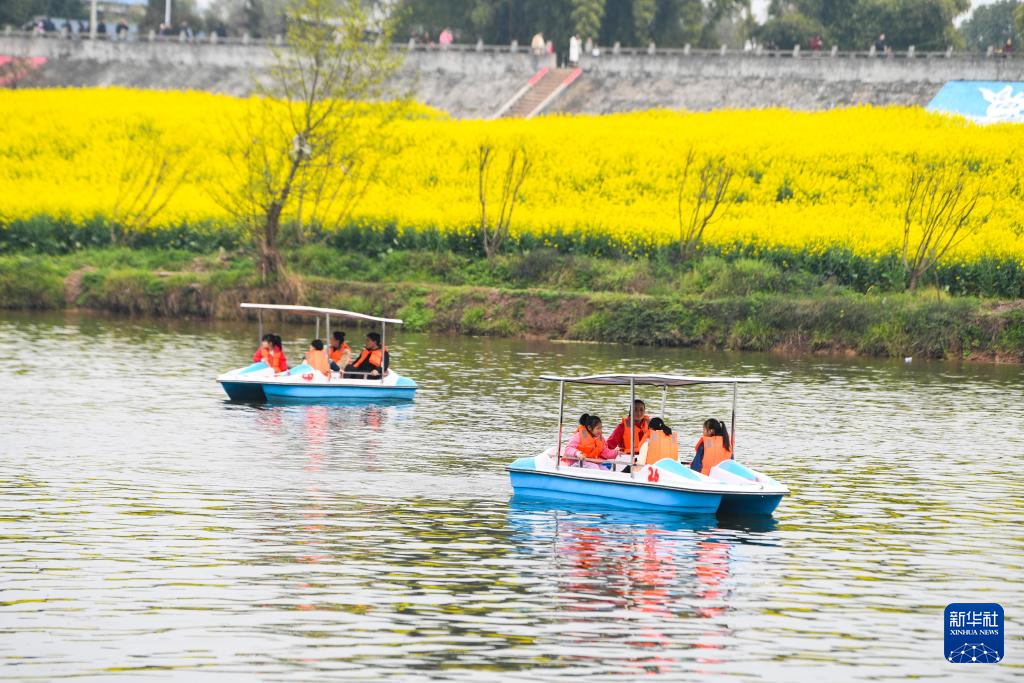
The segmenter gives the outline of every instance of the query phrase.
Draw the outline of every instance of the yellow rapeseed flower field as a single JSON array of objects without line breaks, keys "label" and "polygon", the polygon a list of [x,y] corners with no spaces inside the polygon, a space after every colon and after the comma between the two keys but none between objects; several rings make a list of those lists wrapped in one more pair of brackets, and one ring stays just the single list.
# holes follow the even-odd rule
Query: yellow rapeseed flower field
[{"label": "yellow rapeseed flower field", "polygon": [[[860,107],[816,113],[783,110],[733,111],[693,114],[659,111],[609,116],[550,116],[532,120],[458,121],[440,115],[412,118],[395,123],[393,143],[380,152],[379,173],[352,217],[363,225],[393,224],[404,230],[472,231],[478,222],[476,147],[486,141],[503,151],[522,145],[534,164],[513,219],[513,232],[539,235],[577,232],[608,237],[633,249],[678,240],[676,182],[689,148],[704,156],[723,156],[738,172],[729,193],[737,199],[706,231],[705,241],[723,245],[739,243],[817,250],[840,244],[867,258],[892,251],[900,245],[902,225],[900,202],[913,160],[969,162],[984,193],[980,211],[991,215],[976,234],[957,248],[953,258],[967,262],[985,254],[1024,262],[1023,128],[1011,125],[983,127],[916,109]],[[231,167],[221,152],[247,110],[246,100],[207,94],[93,89],[2,92],[0,101],[0,223],[41,214],[78,221],[112,214],[132,128],[143,124],[159,132],[166,147],[188,153],[191,176],[154,224],[229,223],[231,219],[213,196],[230,179]]]}]

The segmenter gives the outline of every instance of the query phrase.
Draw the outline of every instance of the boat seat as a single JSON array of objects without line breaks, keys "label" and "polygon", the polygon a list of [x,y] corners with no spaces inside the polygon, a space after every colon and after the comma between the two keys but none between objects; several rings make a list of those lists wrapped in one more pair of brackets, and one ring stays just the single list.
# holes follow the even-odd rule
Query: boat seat
[{"label": "boat seat", "polygon": [[758,482],[758,477],[753,471],[734,460],[725,460],[714,467],[711,471],[712,478],[718,479],[723,481],[746,484]]},{"label": "boat seat", "polygon": [[269,369],[270,366],[264,361],[259,361],[254,363],[239,371],[238,374],[247,374],[264,370]]},{"label": "boat seat", "polygon": [[670,458],[664,458],[653,465],[660,470],[672,473],[682,477],[696,481],[702,481],[702,476],[689,468],[682,465],[677,461]]}]

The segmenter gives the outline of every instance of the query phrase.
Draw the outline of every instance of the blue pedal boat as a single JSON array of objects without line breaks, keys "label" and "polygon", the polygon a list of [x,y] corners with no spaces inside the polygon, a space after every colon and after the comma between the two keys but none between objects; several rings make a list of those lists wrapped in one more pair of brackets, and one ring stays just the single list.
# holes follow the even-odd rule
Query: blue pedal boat
[{"label": "blue pedal boat", "polygon": [[[321,403],[363,401],[405,401],[414,399],[417,385],[412,379],[403,376],[389,368],[382,377],[344,377],[338,372],[326,377],[304,362],[284,372],[275,374],[265,362],[259,362],[221,374],[217,379],[231,400],[247,402]],[[331,334],[331,317],[381,324],[382,346],[386,346],[386,325],[402,324],[402,320],[374,316],[338,309],[291,305],[241,303],[242,308],[256,310],[259,318],[259,338],[263,336],[262,312],[267,310],[299,315],[312,315],[316,317],[316,337],[319,337],[321,315],[325,318],[325,338],[329,339]]]},{"label": "blue pedal boat", "polygon": [[[761,381],[753,378],[711,378],[656,374],[607,374],[578,377],[541,376],[542,380],[559,382],[559,420],[557,444],[536,456],[517,459],[507,467],[515,495],[577,503],[587,503],[612,508],[635,508],[687,513],[715,513],[726,516],[756,516],[771,515],[789,490],[777,481],[734,460],[728,460],[711,469],[709,476],[690,469],[688,463],[666,458],[652,464],[636,464],[646,462],[646,452],[642,447],[639,454],[616,464],[615,469],[592,469],[563,464],[558,456],[563,445],[565,385],[630,386],[630,406],[635,398],[637,386],[661,387],[663,391],[662,410],[664,415],[667,388],[714,384],[730,384],[733,388],[732,429],[734,434],[737,385]],[[619,471],[629,465],[630,472]]]}]

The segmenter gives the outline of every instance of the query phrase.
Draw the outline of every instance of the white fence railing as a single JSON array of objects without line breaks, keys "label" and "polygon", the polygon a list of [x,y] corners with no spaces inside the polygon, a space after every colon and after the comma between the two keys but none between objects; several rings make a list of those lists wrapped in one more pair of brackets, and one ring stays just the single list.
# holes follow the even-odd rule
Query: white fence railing
[{"label": "white fence railing", "polygon": [[[701,57],[741,57],[772,59],[896,59],[900,60],[935,59],[1024,59],[1024,53],[1005,53],[994,47],[989,47],[984,53],[957,51],[950,47],[943,51],[921,51],[912,46],[904,50],[877,51],[873,48],[865,51],[844,51],[837,48],[813,50],[797,47],[788,50],[768,49],[761,46],[750,49],[737,49],[724,46],[714,49],[692,48],[688,45],[681,48],[658,47],[653,44],[643,47],[627,47],[616,44],[610,47],[596,46],[586,52],[588,59],[611,55],[617,56],[669,57],[674,58]],[[130,32],[117,35],[111,25],[107,33],[95,35],[98,41],[133,43],[182,43],[198,45],[226,45],[263,47],[282,46],[286,44],[284,36],[278,35],[268,38],[254,38],[247,34],[227,36],[221,36],[215,33],[189,35],[183,32],[172,35],[158,35],[154,30],[147,33]],[[488,45],[480,41],[474,44],[453,44],[443,45],[411,41],[393,44],[394,49],[412,52],[438,52],[508,54],[530,54],[532,49],[515,41],[507,45]],[[62,30],[47,32],[22,31],[6,26],[0,34],[4,36],[46,40],[63,40],[82,41],[91,39],[88,32],[69,32]]]}]

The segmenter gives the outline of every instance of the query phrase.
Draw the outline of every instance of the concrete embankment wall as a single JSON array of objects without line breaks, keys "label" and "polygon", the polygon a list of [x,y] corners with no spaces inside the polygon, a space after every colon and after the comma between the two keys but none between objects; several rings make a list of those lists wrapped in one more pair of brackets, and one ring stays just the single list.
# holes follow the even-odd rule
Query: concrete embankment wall
[{"label": "concrete embankment wall", "polygon": [[607,113],[648,109],[657,107],[703,111],[721,108],[755,108],[778,107],[806,110],[819,110],[859,104],[890,105],[926,105],[947,80],[1024,80],[1024,60],[961,57],[883,58],[819,55],[805,55],[798,58],[750,54],[694,55],[656,53],[584,57],[581,63],[585,75],[559,101],[554,110],[578,113]]},{"label": "concrete embankment wall", "polygon": [[[599,57],[583,56],[583,75],[550,107],[547,112],[608,113],[659,107],[700,111],[722,108],[785,107],[807,111],[861,104],[925,105],[944,83],[951,80],[1024,81],[1024,60],[940,55],[912,59],[820,54],[796,57],[761,54],[687,54],[663,50],[652,54],[603,52]],[[46,64],[19,82],[19,86],[56,87],[121,86],[141,88],[199,90],[237,95],[249,94],[254,82],[274,60],[270,47],[259,45],[162,42],[123,42],[76,40],[18,35],[0,35],[0,55],[47,58]],[[418,100],[459,117],[488,117],[517,92],[540,67],[555,65],[553,56],[536,57],[504,48],[467,49],[459,47],[448,50],[409,50],[395,84],[399,90],[410,90]]]},{"label": "concrete embankment wall", "polygon": [[[47,62],[18,83],[18,87],[93,87],[116,86],[151,89],[197,90],[243,96],[252,92],[255,79],[261,77],[274,62],[272,48],[262,45],[161,42],[125,42],[77,40],[0,35],[0,55],[19,57],[43,57]],[[537,57],[527,54],[492,50],[480,51],[454,50],[409,51],[393,84],[398,92],[411,91],[417,101],[449,112],[458,117],[488,117],[515,94],[541,67],[554,65],[554,56]]]}]

